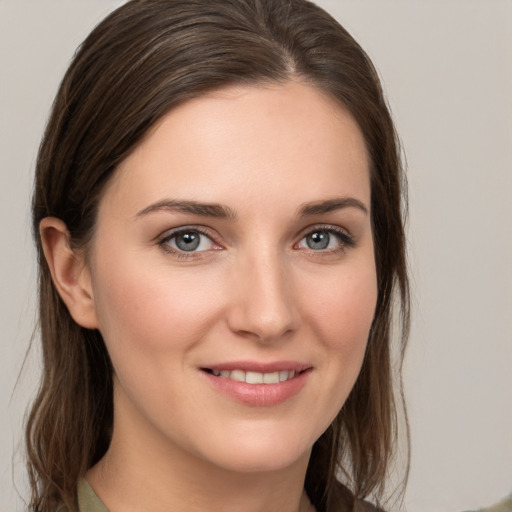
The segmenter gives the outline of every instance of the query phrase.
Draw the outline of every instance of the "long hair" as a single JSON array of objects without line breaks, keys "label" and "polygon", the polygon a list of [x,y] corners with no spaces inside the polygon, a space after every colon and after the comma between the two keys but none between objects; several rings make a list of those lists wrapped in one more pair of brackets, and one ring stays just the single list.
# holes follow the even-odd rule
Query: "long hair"
[{"label": "long hair", "polygon": [[103,189],[117,167],[134,149],[152,126],[176,105],[227,85],[281,83],[296,78],[316,88],[346,107],[361,128],[370,160],[371,206],[378,288],[377,305],[362,369],[353,390],[333,423],[314,445],[305,480],[306,491],[318,511],[329,510],[340,479],[356,498],[382,495],[397,436],[397,401],[394,394],[391,343],[393,309],[402,315],[401,355],[405,349],[409,314],[409,304],[404,235],[405,189],[398,141],[377,74],[368,56],[342,26],[323,10],[307,0],[132,0],[112,13],[94,29],[76,53],[58,91],[37,158],[32,221],[39,262],[39,310],[43,360],[43,372],[40,388],[27,420],[26,437],[29,475],[32,493],[30,505],[32,511],[76,510],[77,481],[106,453],[111,437],[113,417],[112,367],[100,332],[77,326],[55,289],[42,249],[38,223],[46,216],[56,216],[66,223],[73,248],[86,248],[94,231],[97,208]]}]

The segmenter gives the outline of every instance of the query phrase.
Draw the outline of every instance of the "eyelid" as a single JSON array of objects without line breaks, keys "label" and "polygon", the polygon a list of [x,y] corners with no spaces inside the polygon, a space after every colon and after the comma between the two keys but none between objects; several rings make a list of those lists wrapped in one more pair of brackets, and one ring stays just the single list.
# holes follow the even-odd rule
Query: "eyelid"
[{"label": "eyelid", "polygon": [[313,224],[309,225],[301,230],[298,235],[301,239],[308,234],[317,231],[330,231],[343,234],[349,237],[353,238],[352,232],[346,228],[335,224],[323,223]]},{"label": "eyelid", "polygon": [[209,237],[212,238],[215,236],[214,231],[210,228],[206,226],[194,224],[185,224],[187,225],[182,225],[172,228],[166,230],[160,234],[157,238],[162,238],[169,237],[178,233],[189,231],[196,231]]},{"label": "eyelid", "polygon": [[[182,233],[192,232],[196,232],[208,238],[216,246],[222,248],[222,245],[215,239],[217,238],[211,229],[204,226],[196,225],[185,225],[167,230],[156,238],[156,242],[161,248],[167,252],[183,258],[197,257],[200,254],[208,252],[210,250],[198,251],[190,251],[189,253],[171,247],[167,244],[171,239]],[[220,249],[211,249],[215,251]]]},{"label": "eyelid", "polygon": [[[163,233],[156,238],[156,242],[165,251],[181,258],[188,258],[199,257],[199,255],[204,255],[212,250],[218,250],[224,248],[217,240],[218,236],[211,228],[200,225],[185,225],[163,231]],[[335,234],[340,240],[340,247],[335,249],[323,250],[317,250],[309,249],[310,252],[318,254],[333,254],[337,252],[343,252],[348,248],[356,246],[356,240],[349,230],[341,226],[330,224],[312,224],[301,230],[298,236],[298,241],[294,244],[294,248],[308,235],[317,231],[324,231]],[[184,233],[194,231],[210,239],[217,248],[200,251],[192,251],[188,252],[173,248],[168,245],[169,240],[175,237],[181,233]],[[301,250],[308,250],[302,247]]]},{"label": "eyelid", "polygon": [[329,233],[333,233],[340,238],[340,243],[341,247],[336,249],[315,251],[310,249],[311,252],[318,253],[333,253],[339,251],[343,251],[356,245],[356,239],[349,230],[340,226],[331,224],[314,224],[316,225],[311,225],[303,229],[299,235],[299,241],[294,245],[297,245],[308,235],[318,231],[324,231]]}]

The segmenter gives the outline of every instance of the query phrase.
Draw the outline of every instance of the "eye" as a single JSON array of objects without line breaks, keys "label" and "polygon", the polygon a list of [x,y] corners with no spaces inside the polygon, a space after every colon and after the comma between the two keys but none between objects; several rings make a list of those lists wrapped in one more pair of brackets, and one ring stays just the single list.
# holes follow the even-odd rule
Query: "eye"
[{"label": "eye", "polygon": [[298,248],[303,249],[309,249],[315,251],[321,251],[334,252],[346,250],[345,248],[354,246],[355,242],[352,236],[339,228],[328,227],[330,228],[320,228],[310,232],[302,238],[298,245]]},{"label": "eye", "polygon": [[160,241],[160,245],[170,252],[188,253],[208,251],[217,247],[216,245],[210,237],[204,233],[196,229],[183,229],[172,233]]}]

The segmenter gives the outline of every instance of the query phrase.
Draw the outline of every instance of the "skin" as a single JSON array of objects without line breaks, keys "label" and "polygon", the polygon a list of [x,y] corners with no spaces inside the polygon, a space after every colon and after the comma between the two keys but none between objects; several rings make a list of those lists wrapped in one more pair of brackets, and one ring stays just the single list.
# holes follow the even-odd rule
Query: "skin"
[{"label": "skin", "polygon": [[[261,512],[311,510],[302,487],[311,447],[341,409],[360,371],[375,307],[377,290],[370,212],[369,165],[362,134],[347,110],[307,84],[291,82],[263,87],[232,87],[186,102],[166,115],[116,171],[100,202],[96,229],[87,259],[68,248],[66,228],[60,220],[48,217],[40,224],[45,250],[57,287],[75,320],[83,326],[100,329],[113,363],[115,420],[112,444],[104,458],[85,475],[110,512],[200,510]],[[237,359],[264,362],[286,360],[306,362],[311,369],[300,393],[274,406],[246,405],[216,390],[199,368]],[[221,218],[150,207],[168,199],[224,204],[237,218]],[[182,226],[206,231],[198,250],[183,254],[169,234]],[[302,206],[340,198],[357,200],[364,208],[352,205],[298,217]],[[331,232],[327,249],[310,248],[308,234],[340,229],[342,237]]]}]

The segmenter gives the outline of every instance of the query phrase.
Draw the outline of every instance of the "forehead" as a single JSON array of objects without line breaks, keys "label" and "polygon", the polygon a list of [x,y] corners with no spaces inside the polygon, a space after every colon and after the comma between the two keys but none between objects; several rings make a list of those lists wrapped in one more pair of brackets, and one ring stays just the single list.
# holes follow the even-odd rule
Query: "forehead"
[{"label": "forehead", "polygon": [[105,194],[136,210],[144,208],[150,202],[169,196],[176,198],[229,202],[244,198],[244,204],[250,204],[250,199],[255,198],[261,203],[268,195],[283,202],[287,198],[293,198],[295,202],[326,198],[330,195],[354,195],[369,202],[369,173],[367,153],[361,131],[347,109],[314,87],[302,83],[290,82],[280,85],[231,87],[222,89],[185,102],[169,112],[150,130],[142,142],[118,168]]}]

